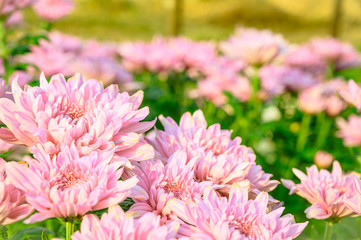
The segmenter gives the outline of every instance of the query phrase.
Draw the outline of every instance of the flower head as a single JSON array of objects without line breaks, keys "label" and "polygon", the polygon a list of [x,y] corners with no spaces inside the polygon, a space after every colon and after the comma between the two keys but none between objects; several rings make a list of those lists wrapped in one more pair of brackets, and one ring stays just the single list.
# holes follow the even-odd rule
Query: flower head
[{"label": "flower head", "polygon": [[165,225],[161,224],[160,217],[150,213],[146,214],[139,219],[135,219],[131,216],[126,215],[120,207],[121,206],[114,206],[109,208],[108,213],[103,214],[100,219],[96,215],[90,214],[84,216],[81,226],[80,231],[75,232],[72,236],[72,240],[95,240],[99,239],[116,240],[134,240],[153,239],[166,240],[175,239],[176,234],[180,224],[174,221],[170,222]]},{"label": "flower head", "polygon": [[207,128],[207,123],[201,110],[198,110],[192,115],[188,112],[182,116],[179,125],[170,117],[165,118],[161,115],[160,120],[164,127],[164,131],[156,130],[155,136],[148,141],[154,146],[156,157],[166,163],[171,155],[178,150],[186,151],[188,161],[195,157],[199,159],[195,164],[195,171],[196,179],[203,181],[214,181],[214,184],[223,184],[232,185],[233,182],[243,182],[248,180],[251,186],[252,190],[271,191],[277,186],[278,182],[270,179],[271,175],[263,172],[260,166],[255,163],[255,155],[251,149],[245,145],[241,145],[241,138],[237,137],[231,140],[231,131],[221,129],[219,124],[215,124]]},{"label": "flower head", "polygon": [[167,200],[174,198],[180,199],[186,201],[192,200],[197,197],[201,197],[205,188],[211,186],[212,182],[208,181],[198,182],[194,181],[194,176],[193,169],[196,159],[193,159],[187,163],[187,157],[185,152],[178,151],[170,157],[167,164],[165,165],[160,161],[151,161],[141,163],[133,172],[140,180],[138,184],[140,188],[134,189],[137,193],[140,192],[144,194],[132,197],[135,204],[128,210],[133,213],[138,217],[148,212],[152,212],[158,215],[162,216],[162,220],[165,221],[170,218],[171,213],[166,206]]},{"label": "flower head", "polygon": [[334,159],[334,157],[330,154],[327,152],[323,151],[319,150],[321,151],[317,151],[314,157],[314,163],[321,168],[326,168],[330,167]]},{"label": "flower head", "polygon": [[297,68],[290,67],[286,66],[282,66],[266,65],[260,69],[261,86],[271,95],[277,95],[283,93],[285,90],[300,91],[310,87],[318,83],[319,79],[309,73],[303,71]]},{"label": "flower head", "polygon": [[13,223],[22,220],[28,216],[33,212],[33,208],[25,201],[25,193],[10,183],[5,173],[5,169],[6,163],[3,159],[0,158],[0,224],[5,225]]},{"label": "flower head", "polygon": [[234,60],[223,57],[218,57],[206,64],[201,68],[199,70],[204,77],[197,82],[197,89],[193,91],[193,97],[203,97],[210,100],[215,104],[219,106],[225,103],[227,99],[224,93],[224,91],[230,92],[233,96],[243,102],[248,101],[251,93],[251,88],[250,83],[248,79],[239,75],[239,73],[245,66],[244,62],[238,60]]},{"label": "flower head", "polygon": [[28,160],[29,167],[20,164],[15,162],[9,163],[6,169],[9,180],[12,184],[25,192],[26,200],[29,204],[35,208],[38,212],[25,221],[28,223],[32,223],[55,217],[68,218],[76,217],[85,215],[87,212],[107,208],[121,202],[129,196],[131,188],[135,186],[138,181],[136,177],[123,181],[118,181],[123,171],[120,167],[121,163],[111,163],[113,152],[93,152],[88,156],[80,156],[75,146],[62,145],[61,152],[57,155],[51,156],[43,149],[39,147],[33,149],[34,155],[37,160]]},{"label": "flower head", "polygon": [[355,107],[356,107],[358,111],[361,111],[361,88],[354,80],[350,80],[348,83],[348,87],[349,88],[340,90],[339,92],[341,96],[347,103],[351,104]]},{"label": "flower head", "polygon": [[361,126],[361,117],[355,115],[351,115],[348,119],[346,122],[346,120],[341,118],[337,119],[337,125],[339,129],[340,130],[336,133],[338,137],[342,138],[345,146],[352,147],[357,146],[361,146],[361,133],[359,130]]},{"label": "flower head", "polygon": [[138,161],[153,158],[153,148],[142,139],[142,133],[152,127],[155,122],[138,122],[146,117],[149,111],[147,107],[138,110],[144,94],[140,91],[130,97],[127,92],[119,93],[116,86],[112,85],[104,89],[101,83],[93,79],[85,81],[79,74],[66,81],[62,75],[55,75],[48,83],[43,75],[40,79],[40,87],[34,87],[26,86],[24,91],[19,87],[16,80],[12,85],[12,90],[15,102],[8,99],[0,99],[0,119],[10,129],[0,128],[0,135],[2,139],[11,143],[20,143],[29,146],[36,144],[41,144],[49,154],[55,154],[59,152],[61,143],[70,145],[73,141],[82,155],[88,155],[94,151],[114,150],[116,159],[130,166],[129,161]]},{"label": "flower head", "polygon": [[234,35],[230,37],[227,41],[221,43],[220,48],[225,55],[231,58],[241,59],[251,65],[260,65],[268,63],[273,60],[287,49],[288,45],[281,35],[277,35],[268,30],[259,30],[251,28],[240,28],[236,30]]},{"label": "flower head", "polygon": [[72,0],[38,0],[34,3],[33,7],[36,13],[42,18],[51,22],[56,21],[64,17],[70,13],[73,9],[74,8],[74,4]]},{"label": "flower head", "polygon": [[171,210],[175,212],[183,222],[178,234],[189,238],[185,239],[201,239],[224,240],[232,239],[263,240],[271,240],[294,239],[301,233],[308,223],[294,224],[293,216],[289,214],[281,217],[284,207],[268,212],[267,208],[268,204],[268,194],[263,192],[259,194],[255,200],[248,200],[248,188],[242,188],[235,183],[232,188],[228,199],[224,197],[220,198],[214,190],[207,188],[202,199],[198,199],[194,202],[186,202],[176,199],[170,200],[167,204]]},{"label": "flower head", "polygon": [[285,58],[285,64],[291,67],[294,67],[302,70],[311,74],[318,75],[316,76],[323,75],[325,72],[326,68],[326,64],[322,57],[320,56],[307,45],[301,45],[301,46],[295,49],[288,54]]},{"label": "flower head", "polygon": [[[338,79],[334,79],[327,82],[323,82],[315,85],[303,91],[299,96],[299,106],[301,111],[305,112],[309,114],[316,114],[320,112],[325,111],[327,115],[332,116],[337,116],[345,107],[345,103],[338,97],[338,92],[346,88],[346,83],[342,80]],[[313,103],[317,102],[317,104]]]},{"label": "flower head", "polygon": [[305,210],[306,216],[309,218],[321,219],[334,218],[340,218],[352,215],[353,211],[346,206],[343,201],[354,195],[355,190],[353,186],[352,177],[354,175],[344,175],[338,161],[334,161],[333,165],[333,169],[331,173],[329,171],[322,169],[318,171],[317,167],[314,165],[307,169],[307,175],[297,169],[293,169],[294,174],[301,180],[301,183],[297,184],[290,180],[282,180],[283,185],[289,189],[291,194],[295,193],[304,198],[312,205]]}]

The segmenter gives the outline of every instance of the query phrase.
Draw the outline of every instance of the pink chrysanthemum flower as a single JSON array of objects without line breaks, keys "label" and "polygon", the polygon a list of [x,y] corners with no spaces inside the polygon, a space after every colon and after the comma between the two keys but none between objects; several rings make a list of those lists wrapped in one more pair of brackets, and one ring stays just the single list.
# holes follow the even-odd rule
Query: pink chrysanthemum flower
[{"label": "pink chrysanthemum flower", "polygon": [[288,44],[281,35],[277,35],[268,30],[259,30],[252,28],[240,28],[236,30],[234,35],[230,37],[227,41],[221,43],[220,48],[223,53],[230,58],[241,59],[251,65],[260,65],[268,63],[287,50]]},{"label": "pink chrysanthemum flower", "polygon": [[356,107],[359,112],[361,111],[361,88],[354,80],[350,80],[348,83],[348,88],[346,89],[340,90],[339,92],[341,96],[347,103],[351,104],[355,107]]},{"label": "pink chrysanthemum flower", "polygon": [[33,212],[33,208],[25,201],[25,196],[24,192],[18,189],[13,185],[8,181],[10,180],[6,177],[5,170],[6,162],[0,158],[0,225],[5,225],[13,223],[22,220],[28,216]]},{"label": "pink chrysanthemum flower", "polygon": [[103,214],[100,219],[96,215],[88,214],[83,218],[80,230],[71,235],[73,240],[97,240],[101,239],[114,240],[140,240],[149,239],[166,240],[175,239],[175,237],[179,227],[179,223],[172,221],[168,222],[166,225],[161,224],[160,217],[150,213],[148,213],[136,220],[132,217],[125,214],[123,210],[118,206],[109,207],[108,213]]},{"label": "pink chrysanthemum flower", "polygon": [[2,0],[0,3],[0,15],[8,15],[18,10],[26,7],[34,3],[34,0]]},{"label": "pink chrysanthemum flower", "polygon": [[251,88],[249,80],[247,78],[240,76],[239,72],[244,69],[245,63],[241,61],[237,61],[233,60],[223,57],[218,57],[206,64],[198,70],[204,78],[204,79],[197,81],[197,89],[192,92],[192,97],[203,97],[212,101],[215,105],[220,106],[226,102],[227,98],[224,94],[224,91],[230,92],[236,98],[243,102],[248,101],[251,94]]},{"label": "pink chrysanthemum flower", "polygon": [[76,217],[85,215],[87,212],[107,208],[123,201],[130,195],[130,189],[134,187],[139,180],[135,177],[131,178],[125,181],[120,181],[119,179],[123,172],[120,163],[111,163],[113,152],[93,152],[88,156],[80,157],[77,148],[73,145],[70,147],[62,145],[61,152],[53,157],[47,154],[42,148],[38,147],[33,149],[34,155],[37,160],[28,160],[29,167],[23,165],[15,162],[9,163],[6,169],[9,180],[12,184],[25,192],[26,196],[26,201],[39,212],[26,219],[26,223],[32,223],[55,217],[66,218]]},{"label": "pink chrysanthemum flower", "polygon": [[288,54],[285,58],[285,64],[291,67],[294,67],[302,70],[311,74],[318,75],[316,76],[323,75],[325,72],[326,68],[326,64],[322,57],[320,56],[307,45],[301,45],[301,46],[295,49]]},{"label": "pink chrysanthemum flower", "polygon": [[70,13],[74,8],[74,4],[72,0],[38,0],[34,3],[33,7],[36,13],[42,18],[46,20],[51,22],[56,21],[64,17]]},{"label": "pink chrysanthemum flower", "polygon": [[353,211],[360,215],[361,215],[361,182],[359,178],[356,175],[352,177],[353,179],[353,183],[355,191],[355,195],[351,198],[345,199],[344,202],[346,205],[348,207]]},{"label": "pink chrysanthemum flower", "polygon": [[[121,89],[127,90],[135,88],[132,75],[125,70],[122,65],[117,62],[116,57],[116,48],[110,43],[102,43],[92,40],[85,42],[73,36],[63,34],[56,32],[51,32],[49,35],[49,40],[40,40],[39,46],[31,46],[31,52],[25,55],[23,61],[33,64],[43,71],[46,77],[56,74],[61,73],[68,77],[78,72],[82,72],[83,76],[87,78],[92,78],[97,79],[103,82],[105,86],[112,84],[118,84]],[[32,75],[38,75],[36,70],[32,68],[29,69],[32,70]]]},{"label": "pink chrysanthemum flower", "polygon": [[336,61],[335,65],[335,69],[338,70],[346,69],[349,68],[356,67],[361,65],[361,57],[359,52],[350,44],[343,44],[343,51],[340,58]]},{"label": "pink chrysanthemum flower", "polygon": [[318,167],[323,168],[329,168],[334,160],[334,157],[329,153],[325,151],[320,150],[318,151],[317,151],[314,157],[314,162]]},{"label": "pink chrysanthemum flower", "polygon": [[325,39],[315,38],[310,43],[310,48],[314,51],[326,61],[329,63],[334,64],[335,70],[339,70],[356,66],[361,64],[361,59],[359,54],[355,48],[351,45],[347,43],[344,43],[336,39],[332,38],[323,38]]},{"label": "pink chrysanthemum flower", "polygon": [[[338,115],[345,107],[344,102],[338,97],[338,92],[346,88],[347,86],[345,81],[339,79],[335,79],[327,82],[323,82],[315,85],[303,91],[299,96],[299,106],[301,111],[305,112],[309,114],[316,114],[320,112],[325,111],[327,115],[334,117]],[[314,103],[317,102],[317,104]]]},{"label": "pink chrysanthemum flower", "polygon": [[[165,118],[161,115],[160,120],[164,127],[164,131],[155,130],[155,136],[148,140],[154,147],[157,158],[166,163],[171,155],[178,150],[186,151],[188,161],[197,156],[200,160],[196,164],[195,174],[199,180],[216,180],[215,184],[223,183],[232,184],[234,179],[236,182],[246,180],[250,182],[252,190],[271,191],[277,186],[278,182],[274,180],[269,180],[272,175],[264,173],[260,166],[255,163],[256,156],[250,148],[241,144],[241,138],[237,137],[231,140],[231,131],[221,129],[219,124],[215,124],[207,128],[207,123],[201,110],[197,110],[192,116],[189,112],[185,113],[182,117],[179,125],[170,117]],[[213,165],[218,161],[217,166],[223,166],[222,168],[218,168]],[[233,162],[235,162],[242,165],[236,167]],[[206,160],[199,156],[207,156]],[[240,171],[241,169],[247,172]]]},{"label": "pink chrysanthemum flower", "polygon": [[191,69],[198,69],[203,67],[214,58],[216,57],[216,50],[214,44],[207,42],[195,42],[185,38],[168,38],[156,37],[150,43],[140,42],[123,43],[119,47],[119,53],[123,60],[123,65],[130,71],[135,72],[148,71],[158,73],[163,72],[167,73],[172,72],[182,72]]},{"label": "pink chrysanthemum flower", "polygon": [[266,90],[269,94],[273,95],[277,95],[282,94],[285,90],[300,91],[312,86],[318,83],[319,79],[315,77],[311,74],[296,68],[285,66],[266,65],[260,69],[259,76],[260,74],[261,84],[262,88]]},{"label": "pink chrysanthemum flower", "polygon": [[307,175],[297,169],[293,169],[294,174],[301,180],[301,183],[297,184],[290,180],[282,180],[283,185],[289,189],[291,194],[295,193],[304,198],[312,205],[308,208],[305,211],[307,218],[324,219],[331,218],[335,218],[335,219],[353,215],[353,211],[346,206],[343,201],[351,197],[355,194],[355,191],[352,180],[353,175],[344,175],[338,161],[334,161],[333,165],[333,169],[331,173],[329,171],[322,169],[318,171],[317,167],[314,165],[307,169]]},{"label": "pink chrysanthemum flower", "polygon": [[361,130],[360,132],[361,125],[361,117],[355,115],[351,115],[348,119],[347,122],[345,119],[339,118],[336,122],[339,129],[340,130],[336,133],[338,137],[342,138],[343,140],[344,145],[350,147],[361,146]]},{"label": "pink chrysanthemum flower", "polygon": [[77,148],[82,155],[88,155],[94,151],[115,150],[116,160],[122,161],[130,167],[129,162],[153,158],[153,148],[142,139],[142,134],[154,125],[154,122],[138,122],[147,116],[149,111],[147,107],[139,109],[144,93],[140,91],[130,97],[127,92],[119,93],[116,86],[112,85],[104,89],[101,83],[93,79],[85,81],[79,74],[66,81],[62,75],[55,75],[48,83],[43,75],[40,79],[40,87],[34,87],[26,86],[24,91],[19,87],[16,80],[12,85],[12,90],[15,102],[5,99],[0,99],[0,119],[10,129],[0,128],[0,138],[11,143],[24,144],[28,146],[35,144],[41,144],[49,154],[55,154],[59,152],[60,142],[69,145],[74,141]]},{"label": "pink chrysanthemum flower", "polygon": [[178,235],[187,237],[184,239],[198,239],[227,240],[236,239],[259,240],[287,240],[296,238],[302,232],[306,226],[308,222],[297,224],[295,223],[292,215],[288,214],[281,217],[284,208],[281,207],[268,213],[268,194],[264,192],[260,193],[255,200],[248,200],[248,189],[239,187],[236,183],[232,188],[228,199],[224,197],[220,198],[215,191],[209,188],[206,189],[202,200],[197,198],[195,202],[186,202],[175,199],[169,201],[167,205],[173,211],[184,221],[181,225]]},{"label": "pink chrysanthemum flower", "polygon": [[[194,175],[193,170],[194,164],[197,159],[192,159],[187,164],[187,156],[184,152],[178,151],[170,157],[167,164],[165,165],[160,161],[155,161],[143,162],[132,171],[140,180],[138,184],[139,188],[134,189],[138,196],[131,196],[134,202],[129,211],[135,214],[136,217],[141,216],[148,212],[152,212],[158,215],[162,216],[162,221],[165,221],[170,218],[169,214],[172,214],[166,206],[167,200],[174,198],[180,199],[186,201],[192,200],[197,197],[201,197],[205,188],[213,184],[208,181],[198,182],[194,181]],[[141,195],[137,193],[143,193]]]}]

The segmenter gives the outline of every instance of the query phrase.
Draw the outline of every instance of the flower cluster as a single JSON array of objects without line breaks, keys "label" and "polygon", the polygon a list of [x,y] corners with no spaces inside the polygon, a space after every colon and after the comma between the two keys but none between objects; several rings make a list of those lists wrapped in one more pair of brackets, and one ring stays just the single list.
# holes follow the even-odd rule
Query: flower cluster
[{"label": "flower cluster", "polygon": [[[31,52],[23,57],[24,62],[34,65],[43,72],[48,77],[52,75],[61,73],[67,76],[71,76],[78,72],[82,72],[85,78],[89,78],[100,79],[107,86],[111,84],[118,84],[121,89],[130,89],[134,88],[133,78],[116,60],[116,47],[111,44],[100,43],[93,40],[84,42],[77,38],[72,36],[66,35],[56,32],[49,33],[49,40],[40,40],[39,46],[31,46]],[[34,69],[29,68],[29,72],[36,76],[39,73]]]},{"label": "flower cluster", "polygon": [[178,234],[186,237],[183,239],[211,239],[218,240],[245,239],[254,240],[258,239],[267,240],[295,239],[303,230],[307,226],[307,222],[298,224],[294,223],[293,216],[289,215],[280,216],[285,208],[281,207],[272,211],[268,211],[267,206],[269,197],[267,193],[260,193],[255,200],[248,200],[248,188],[242,188],[235,183],[232,188],[228,199],[224,197],[220,198],[215,191],[209,188],[205,190],[203,199],[198,199],[194,202],[185,202],[180,200],[174,199],[168,202],[168,207],[178,215],[183,221]]},{"label": "flower cluster", "polygon": [[274,180],[270,180],[271,175],[263,172],[261,166],[257,165],[255,161],[256,156],[250,148],[241,144],[241,138],[237,137],[231,140],[231,131],[227,130],[221,130],[219,124],[210,125],[207,129],[207,123],[201,110],[197,110],[192,116],[190,113],[185,113],[182,117],[179,125],[170,117],[165,118],[161,116],[160,119],[164,127],[164,131],[156,130],[153,137],[149,137],[148,141],[151,143],[155,150],[156,158],[162,160],[163,163],[169,164],[169,159],[176,151],[181,150],[185,152],[187,157],[187,162],[197,159],[194,165],[194,178],[198,181],[211,181],[217,188],[220,193],[224,194],[228,194],[230,187],[233,183],[238,183],[244,185],[249,185],[254,192],[265,191],[271,191],[277,186],[278,182]]}]

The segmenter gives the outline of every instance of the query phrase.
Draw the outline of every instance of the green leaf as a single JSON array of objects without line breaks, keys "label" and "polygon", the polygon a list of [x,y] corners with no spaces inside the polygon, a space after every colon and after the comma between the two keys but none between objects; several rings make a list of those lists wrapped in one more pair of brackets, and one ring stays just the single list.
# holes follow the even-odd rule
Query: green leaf
[{"label": "green leaf", "polygon": [[7,230],[8,230],[6,226],[0,226],[0,239],[2,240],[6,240],[8,239],[8,235]]},{"label": "green leaf", "polygon": [[[19,230],[16,234],[12,236],[9,240],[23,240],[27,239],[34,240],[38,240],[40,235],[42,240],[44,230],[46,229],[43,227],[33,227],[31,228],[27,228]],[[47,239],[49,238],[44,238]],[[54,233],[53,235],[55,235]]]},{"label": "green leaf", "polygon": [[41,240],[49,240],[49,239],[46,233],[46,230],[44,229],[41,236]]},{"label": "green leaf", "polygon": [[13,151],[14,150],[9,150],[11,151],[5,152],[0,153],[0,158],[6,159]]}]

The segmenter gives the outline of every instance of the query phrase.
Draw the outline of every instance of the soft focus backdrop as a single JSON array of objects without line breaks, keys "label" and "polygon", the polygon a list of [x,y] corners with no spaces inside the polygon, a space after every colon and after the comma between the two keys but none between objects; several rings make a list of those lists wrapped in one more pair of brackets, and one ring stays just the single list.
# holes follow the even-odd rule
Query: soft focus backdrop
[{"label": "soft focus backdrop", "polygon": [[[231,34],[237,25],[250,27],[267,28],[284,35],[286,39],[297,43],[305,41],[315,35],[326,36],[331,32],[335,4],[336,0],[320,0],[316,1],[310,0],[291,1],[285,0],[247,0],[243,1],[225,0],[184,0],[182,35],[196,39],[225,39]],[[71,15],[56,23],[54,27],[59,30],[86,38],[95,38],[101,40],[151,39],[154,34],[168,35],[172,34],[175,0],[77,0],[75,10]],[[340,21],[340,39],[349,41],[357,46],[361,46],[361,35],[359,31],[361,27],[361,0],[341,0],[342,10]],[[29,9],[28,16],[29,24],[36,25],[38,20]]]}]

